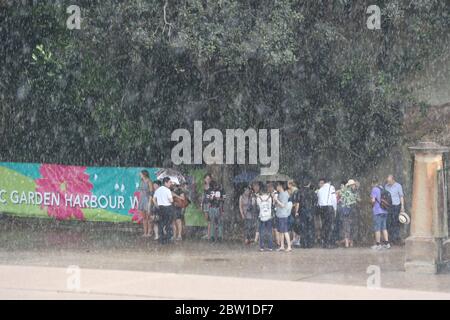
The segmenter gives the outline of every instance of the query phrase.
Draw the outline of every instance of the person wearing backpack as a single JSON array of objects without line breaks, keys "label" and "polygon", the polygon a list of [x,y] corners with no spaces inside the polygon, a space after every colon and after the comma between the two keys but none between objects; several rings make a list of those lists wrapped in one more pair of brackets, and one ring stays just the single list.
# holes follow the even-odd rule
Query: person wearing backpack
[{"label": "person wearing backpack", "polygon": [[[388,249],[391,247],[389,241],[387,227],[386,223],[388,214],[387,208],[386,208],[389,204],[388,196],[389,192],[387,191],[381,186],[377,177],[372,178],[372,184],[371,199],[373,214],[374,229],[376,244],[371,247],[374,250]],[[384,239],[383,244],[381,242],[381,233]]]},{"label": "person wearing backpack", "polygon": [[266,192],[266,190],[261,189],[260,193],[257,196],[257,206],[259,210],[258,218],[259,220],[259,238],[260,252],[265,250],[264,244],[264,240],[267,236],[268,240],[268,245],[267,249],[272,252],[273,248],[272,225],[272,195]]}]

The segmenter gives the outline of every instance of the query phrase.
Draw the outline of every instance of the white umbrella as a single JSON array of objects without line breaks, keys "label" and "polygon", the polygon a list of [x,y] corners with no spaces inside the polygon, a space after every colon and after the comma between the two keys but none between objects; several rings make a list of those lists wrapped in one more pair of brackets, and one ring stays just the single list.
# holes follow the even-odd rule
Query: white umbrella
[{"label": "white umbrella", "polygon": [[271,182],[282,181],[286,182],[292,179],[288,176],[283,174],[276,174],[274,175],[259,175],[252,181],[257,182]]},{"label": "white umbrella", "polygon": [[172,182],[179,185],[179,184],[187,182],[184,176],[179,172],[173,169],[161,169],[156,172],[156,176],[158,180],[162,180],[166,177],[169,177]]}]

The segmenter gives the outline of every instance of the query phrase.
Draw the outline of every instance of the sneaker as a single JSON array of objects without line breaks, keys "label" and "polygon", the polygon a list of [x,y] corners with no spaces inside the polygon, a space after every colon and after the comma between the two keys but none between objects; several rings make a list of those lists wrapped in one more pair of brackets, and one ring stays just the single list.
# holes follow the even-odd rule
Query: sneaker
[{"label": "sneaker", "polygon": [[383,247],[381,248],[386,249],[390,249],[391,247],[390,243],[388,243],[381,246]]},{"label": "sneaker", "polygon": [[208,235],[204,235],[204,237],[203,235],[201,239],[206,240],[210,239],[209,238]]},{"label": "sneaker", "polygon": [[382,246],[380,245],[374,245],[370,248],[373,250],[381,250],[382,248]]},{"label": "sneaker", "polygon": [[182,237],[178,237],[174,240],[178,241],[182,241]]},{"label": "sneaker", "polygon": [[260,248],[259,250],[260,252],[264,252],[266,250],[264,248]]}]

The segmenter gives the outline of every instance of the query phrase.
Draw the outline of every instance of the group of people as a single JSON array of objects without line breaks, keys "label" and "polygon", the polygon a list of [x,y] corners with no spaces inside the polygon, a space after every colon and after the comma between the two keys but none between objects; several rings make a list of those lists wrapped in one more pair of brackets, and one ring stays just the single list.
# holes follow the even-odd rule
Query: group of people
[{"label": "group of people", "polygon": [[[275,242],[277,251],[291,251],[293,247],[311,248],[316,245],[326,248],[335,248],[341,244],[346,248],[353,247],[353,237],[355,224],[358,218],[358,205],[361,201],[358,182],[353,179],[342,182],[337,191],[328,179],[323,178],[319,180],[318,188],[314,188],[311,180],[304,181],[303,185],[299,189],[292,180],[286,183],[281,181],[264,183],[254,182],[245,189],[239,199],[239,210],[244,225],[245,243],[249,244],[253,242],[258,243],[261,251],[273,251]],[[401,241],[399,215],[404,210],[404,198],[402,186],[395,180],[393,175],[388,175],[385,184],[374,177],[370,198],[373,214],[373,226],[376,244],[371,248],[377,250],[391,248],[389,233],[395,242]]]},{"label": "group of people", "polygon": [[144,233],[142,237],[152,237],[164,244],[173,241],[181,241],[184,233],[184,211],[189,202],[186,189],[186,182],[178,185],[173,182],[169,176],[161,180],[152,181],[147,170],[141,170],[140,175],[138,210],[142,217],[142,221]]},{"label": "group of people", "polygon": [[[271,250],[291,252],[293,247],[310,248],[318,245],[324,248],[335,248],[340,245],[348,248],[353,246],[354,227],[359,217],[361,199],[358,181],[351,179],[342,182],[337,191],[328,178],[323,178],[318,180],[318,188],[314,187],[311,180],[306,180],[300,188],[294,181],[254,182],[245,188],[239,199],[239,211],[243,222],[245,244],[258,243],[260,251]],[[182,240],[184,232],[184,210],[190,202],[185,182],[180,185],[175,185],[169,176],[159,181],[151,181],[148,171],[142,170],[140,176],[138,211],[142,216],[144,237],[153,237],[163,243]],[[389,175],[384,183],[373,177],[370,199],[373,213],[373,226],[375,241],[374,250],[389,249],[392,241],[401,242],[399,215],[404,213],[405,206],[403,188],[395,179],[393,175]],[[225,192],[222,186],[211,178],[211,174],[205,174],[201,207],[208,225],[206,239],[213,241],[223,241],[223,224]]]}]

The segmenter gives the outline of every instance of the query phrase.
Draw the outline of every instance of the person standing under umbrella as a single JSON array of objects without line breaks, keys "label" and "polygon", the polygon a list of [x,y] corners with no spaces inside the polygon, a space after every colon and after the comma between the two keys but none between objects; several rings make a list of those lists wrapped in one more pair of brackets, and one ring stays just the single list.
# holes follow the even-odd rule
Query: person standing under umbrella
[{"label": "person standing under umbrella", "polygon": [[[255,217],[256,216],[258,215],[259,211],[257,208],[257,198],[259,195],[261,188],[260,182],[256,182],[256,181],[252,183],[251,194],[251,207],[252,213]],[[256,220],[253,220],[255,225],[252,227],[256,229],[254,240],[255,243],[258,243],[259,239],[259,219],[254,219]]]},{"label": "person standing under umbrella", "polygon": [[246,187],[243,193],[239,199],[239,208],[242,220],[244,221],[245,244],[249,244],[253,241],[254,237],[255,229],[255,217],[253,211],[252,196],[250,187]]},{"label": "person standing under umbrella", "polygon": [[154,241],[159,240],[158,221],[158,216],[159,218],[158,212],[158,208],[154,200],[154,194],[159,187],[161,187],[161,181],[157,180],[153,181],[153,195],[152,200],[151,200],[149,205],[150,209],[150,227],[154,234]]},{"label": "person standing under umbrella", "polygon": [[174,199],[174,219],[172,223],[173,233],[173,237],[172,235],[173,240],[178,241],[182,241],[183,224],[182,219],[183,221],[183,211],[185,207],[185,203],[187,200],[185,192],[181,186],[182,185],[175,185],[172,195]]},{"label": "person standing under umbrella", "polygon": [[168,243],[172,227],[171,223],[173,216],[173,197],[170,189],[172,183],[169,176],[162,179],[163,185],[156,190],[154,194],[154,203],[158,206],[159,216],[159,227],[158,225],[159,233],[159,239],[162,244]]}]

